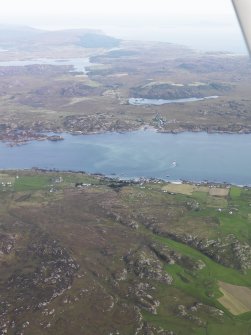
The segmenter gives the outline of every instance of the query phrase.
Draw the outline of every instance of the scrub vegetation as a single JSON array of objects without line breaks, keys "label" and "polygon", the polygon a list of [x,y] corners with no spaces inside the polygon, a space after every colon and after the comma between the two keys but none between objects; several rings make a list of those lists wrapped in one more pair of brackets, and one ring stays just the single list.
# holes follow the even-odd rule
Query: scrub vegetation
[{"label": "scrub vegetation", "polygon": [[76,333],[86,335],[130,334],[195,335],[249,334],[251,326],[251,307],[250,303],[251,281],[251,231],[250,227],[251,199],[251,188],[226,185],[170,184],[157,180],[125,181],[81,173],[33,170],[21,171],[1,171],[0,176],[0,265],[1,272],[0,291],[0,334],[65,334]]}]

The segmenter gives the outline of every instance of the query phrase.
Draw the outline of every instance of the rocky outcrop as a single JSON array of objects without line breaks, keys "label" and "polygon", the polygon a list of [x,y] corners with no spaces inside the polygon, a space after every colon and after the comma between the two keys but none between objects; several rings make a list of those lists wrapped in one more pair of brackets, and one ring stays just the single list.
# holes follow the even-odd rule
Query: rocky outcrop
[{"label": "rocky outcrop", "polygon": [[204,268],[206,266],[204,262],[200,260],[192,259],[191,257],[183,255],[179,253],[178,252],[160,244],[155,243],[151,243],[153,244],[150,244],[150,248],[157,256],[168,264],[177,264],[190,270],[200,270]]},{"label": "rocky outcrop", "polygon": [[122,269],[119,271],[114,272],[113,275],[114,278],[117,282],[124,281],[126,280],[128,276],[128,272],[126,268]]},{"label": "rocky outcrop", "polygon": [[159,327],[157,328],[151,325],[147,322],[144,322],[141,330],[138,334],[141,335],[176,335],[176,333],[172,331],[168,331],[163,329],[164,328]]},{"label": "rocky outcrop", "polygon": [[[6,295],[1,296],[0,313],[0,334],[12,326],[6,317],[11,313],[14,324],[16,319],[28,311],[36,311],[42,309],[46,306],[54,299],[64,293],[64,291],[70,288],[72,284],[79,267],[75,260],[71,256],[57,241],[53,240],[47,235],[40,234],[42,236],[34,237],[25,250],[17,249],[16,254],[17,262],[19,258],[25,259],[24,267],[15,271],[7,280],[5,284],[6,290]],[[11,238],[8,243],[2,249],[9,253],[13,245]],[[15,308],[12,307],[15,301]]]},{"label": "rocky outcrop", "polygon": [[45,236],[37,242],[32,243],[29,247],[28,254],[32,255],[39,258],[40,262],[39,266],[36,271],[29,276],[23,275],[16,277],[13,281],[16,286],[18,282],[23,282],[24,285],[33,286],[40,286],[41,284],[45,285],[47,293],[53,287],[52,297],[56,297],[58,295],[67,288],[71,286],[75,273],[77,272],[79,267],[75,260],[69,255],[69,253],[54,240],[52,241],[47,237],[49,236]]},{"label": "rocky outcrop", "polygon": [[10,254],[13,251],[16,239],[16,236],[10,234],[0,233],[0,256],[2,255],[6,255]]},{"label": "rocky outcrop", "polygon": [[[239,241],[235,236],[231,234],[221,238],[215,239],[202,239],[196,236],[190,234],[186,234],[164,233],[165,236],[174,240],[188,245],[198,250],[215,261],[225,266],[233,268],[244,271],[251,269],[251,249],[250,245],[244,242]],[[161,234],[161,232],[157,232]]]},{"label": "rocky outcrop", "polygon": [[152,293],[155,289],[152,283],[154,281],[165,284],[170,285],[173,279],[169,274],[165,272],[163,265],[156,255],[149,250],[145,249],[141,249],[130,253],[124,258],[127,268],[128,274],[132,274],[136,276],[136,280],[134,281],[133,285],[129,287],[129,294],[134,301],[137,307],[141,309],[145,310],[154,315],[157,315],[157,310],[160,304],[160,301],[154,297]]},{"label": "rocky outcrop", "polygon": [[188,320],[201,327],[205,327],[206,326],[206,322],[204,319],[205,315],[209,316],[215,319],[221,320],[224,315],[223,311],[214,307],[198,302],[197,302],[190,306],[186,306],[181,304],[177,306],[176,307],[176,313],[178,317]]},{"label": "rocky outcrop", "polygon": [[158,314],[157,313],[157,309],[160,305],[160,301],[154,298],[152,294],[152,293],[155,289],[155,287],[148,283],[144,282],[140,282],[138,283],[134,283],[134,285],[129,288],[129,292],[131,296],[135,301],[136,304],[138,308],[143,309],[154,315]]},{"label": "rocky outcrop", "polygon": [[162,264],[158,259],[153,253],[147,252],[144,250],[140,250],[138,251],[129,253],[125,258],[126,266],[127,264],[128,271],[132,272],[141,279],[148,279],[153,280],[170,285],[172,282],[172,277],[167,273],[165,271]]},{"label": "rocky outcrop", "polygon": [[91,115],[81,116],[77,115],[65,117],[63,124],[64,129],[71,132],[79,132],[83,134],[98,133],[108,132],[113,131],[119,132],[119,131],[123,132],[128,131],[135,130],[139,128],[139,126],[136,122],[132,122],[116,119],[112,116],[107,114],[101,114],[99,115]]},{"label": "rocky outcrop", "polygon": [[[64,248],[59,245],[57,241],[50,239],[47,235],[30,244],[25,254],[17,252],[17,257],[24,257],[32,263],[36,264],[33,271],[31,267],[29,271],[26,269],[17,271],[8,278],[7,289],[12,295],[17,296],[22,303],[21,309],[28,309],[35,310],[45,306],[52,300],[61,294],[72,285],[73,279],[79,267],[78,265]],[[32,295],[26,293],[28,292],[32,293]]]}]

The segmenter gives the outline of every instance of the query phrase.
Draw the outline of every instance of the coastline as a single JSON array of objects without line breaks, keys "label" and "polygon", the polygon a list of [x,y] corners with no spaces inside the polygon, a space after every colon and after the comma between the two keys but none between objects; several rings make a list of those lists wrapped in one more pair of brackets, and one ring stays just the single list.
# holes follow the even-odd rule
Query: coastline
[{"label": "coastline", "polygon": [[46,141],[44,140],[59,141],[64,140],[64,137],[60,134],[65,133],[76,136],[83,135],[95,135],[109,133],[128,133],[138,131],[152,131],[165,134],[179,134],[187,132],[194,133],[221,134],[242,135],[246,135],[251,134],[251,129],[242,127],[239,131],[235,131],[226,129],[217,129],[213,126],[197,127],[199,126],[185,127],[179,126],[179,127],[170,129],[162,128],[149,124],[145,125],[141,125],[137,127],[130,127],[114,129],[113,130],[105,129],[92,131],[88,131],[70,130],[62,128],[60,129],[43,129],[43,128],[38,131],[31,129],[26,130],[17,128],[9,131],[0,133],[0,142],[5,143],[9,146],[14,146],[23,145],[28,143],[32,141]]},{"label": "coastline", "polygon": [[224,188],[228,189],[232,187],[236,187],[246,189],[251,189],[251,185],[241,185],[233,183],[221,182],[216,182],[207,180],[201,181],[179,180],[169,180],[157,178],[152,177],[152,178],[141,177],[129,178],[117,176],[107,175],[100,173],[89,173],[85,171],[81,171],[53,169],[48,169],[33,167],[34,168],[14,169],[13,168],[7,169],[0,169],[0,174],[8,173],[12,173],[16,174],[17,172],[26,173],[56,174],[69,175],[84,175],[93,178],[95,178],[101,181],[106,182],[121,183],[129,185],[138,185],[143,186],[149,184],[153,184],[176,185],[188,185],[201,187],[205,186],[211,188]]}]

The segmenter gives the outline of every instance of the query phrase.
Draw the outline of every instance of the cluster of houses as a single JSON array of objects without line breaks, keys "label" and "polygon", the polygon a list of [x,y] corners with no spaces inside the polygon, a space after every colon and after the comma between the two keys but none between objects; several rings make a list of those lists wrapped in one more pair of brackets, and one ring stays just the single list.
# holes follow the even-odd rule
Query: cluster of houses
[{"label": "cluster of houses", "polygon": [[[9,180],[10,181],[2,180],[2,182],[0,178],[0,188],[1,186],[4,190],[5,189],[9,187],[12,187],[14,184],[14,182]],[[15,178],[15,179],[19,179],[19,178],[18,174]],[[6,179],[5,177],[4,179]]]},{"label": "cluster of houses", "polygon": [[62,183],[63,182],[63,178],[60,176],[52,180],[53,184],[52,184],[50,189],[49,192],[52,193],[56,192],[57,191],[55,185],[56,184]]},{"label": "cluster of houses", "polygon": [[0,185],[4,188],[13,186],[13,183],[9,181],[10,182],[1,182]]}]

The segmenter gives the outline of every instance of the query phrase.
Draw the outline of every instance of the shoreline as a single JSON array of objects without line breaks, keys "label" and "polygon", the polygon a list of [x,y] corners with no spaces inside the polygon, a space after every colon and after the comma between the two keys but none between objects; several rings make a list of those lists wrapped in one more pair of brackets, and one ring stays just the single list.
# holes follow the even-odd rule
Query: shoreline
[{"label": "shoreline", "polygon": [[66,129],[54,130],[53,129],[49,130],[41,130],[38,132],[34,130],[22,130],[18,128],[5,134],[0,134],[0,143],[4,143],[10,147],[15,146],[24,145],[34,141],[43,141],[47,140],[54,141],[60,141],[65,139],[61,134],[68,134],[73,136],[90,135],[96,135],[110,133],[128,133],[140,131],[152,131],[163,134],[172,134],[176,135],[184,133],[198,133],[217,134],[222,135],[226,134],[233,135],[251,135],[251,129],[242,129],[239,131],[223,130],[207,129],[211,127],[196,127],[196,129],[178,127],[175,129],[165,129],[153,126],[154,125],[143,125],[133,128],[126,129],[110,130],[104,130],[88,132],[75,130],[71,131]]},{"label": "shoreline", "polygon": [[45,169],[37,167],[32,167],[34,168],[16,169],[11,168],[7,169],[0,169],[0,174],[8,172],[12,173],[19,172],[30,172],[30,173],[34,172],[48,174],[52,173],[71,174],[75,175],[79,174],[80,175],[84,175],[96,178],[105,181],[130,184],[144,185],[152,183],[154,184],[179,185],[186,185],[201,186],[221,188],[229,188],[234,187],[251,189],[251,185],[241,185],[233,183],[221,182],[215,182],[207,180],[201,181],[177,180],[168,180],[157,178],[151,177],[153,178],[147,178],[142,176],[133,178],[125,178],[117,176],[106,175],[101,173],[89,173],[85,171],[77,170],[79,171],[69,170],[49,169]]}]

